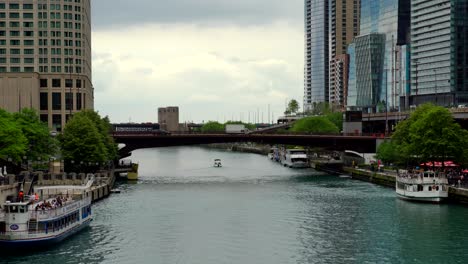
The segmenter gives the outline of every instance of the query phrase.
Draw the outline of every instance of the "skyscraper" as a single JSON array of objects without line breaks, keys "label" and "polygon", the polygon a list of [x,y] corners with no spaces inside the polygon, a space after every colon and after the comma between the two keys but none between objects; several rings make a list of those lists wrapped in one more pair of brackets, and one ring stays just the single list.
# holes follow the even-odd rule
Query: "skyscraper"
[{"label": "skyscraper", "polygon": [[[356,81],[356,87],[357,91],[353,91],[352,94],[358,94],[356,106],[366,108],[370,111],[376,110],[378,103],[383,104],[389,110],[399,108],[401,92],[399,82],[402,70],[397,63],[402,55],[397,53],[404,50],[398,47],[408,44],[410,39],[410,1],[404,0],[361,0],[361,13],[360,36],[356,38],[355,59],[350,60],[355,61]],[[370,95],[367,99],[359,100],[359,94],[369,94],[370,91],[375,94]],[[372,81],[366,76],[365,71],[369,74],[373,73]],[[360,60],[359,58],[364,56],[369,60]],[[373,65],[371,70],[368,66]],[[361,42],[357,40],[363,38]]]},{"label": "skyscraper", "polygon": [[441,105],[455,105],[468,103],[468,60],[468,0],[411,0],[411,36],[412,40],[411,51],[411,104],[418,105],[427,102],[432,102]]},{"label": "skyscraper", "polygon": [[329,101],[329,4],[328,0],[305,0],[305,60],[304,83],[304,110],[308,110],[312,108],[314,103],[327,102]]},{"label": "skyscraper", "polygon": [[331,16],[330,20],[331,24],[331,32],[330,75],[330,91],[329,96],[331,104],[336,107],[343,107],[347,105],[348,83],[349,61],[349,57],[346,53],[346,50],[349,44],[353,42],[355,36],[359,35],[360,5],[360,1],[352,0],[331,0]]},{"label": "skyscraper", "polygon": [[91,67],[91,11],[90,0],[30,0],[26,1],[10,0],[2,0],[0,4],[0,108],[14,112],[26,107],[37,109],[40,113],[40,118],[52,128],[58,131],[62,130],[64,125],[71,114],[82,109],[93,109],[94,101]]}]

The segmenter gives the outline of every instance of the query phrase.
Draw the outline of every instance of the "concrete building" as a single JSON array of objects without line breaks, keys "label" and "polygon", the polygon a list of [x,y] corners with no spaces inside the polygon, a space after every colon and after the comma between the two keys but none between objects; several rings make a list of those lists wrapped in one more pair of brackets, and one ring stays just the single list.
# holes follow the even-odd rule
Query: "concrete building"
[{"label": "concrete building", "polygon": [[468,56],[468,0],[411,0],[411,7],[411,105],[418,105],[427,102],[432,102],[443,106],[451,105],[468,104],[468,98]]},{"label": "concrete building", "polygon": [[315,103],[325,102],[329,102],[329,31],[329,1],[317,0],[305,0],[305,59],[304,82],[304,110],[306,111],[311,109]]},{"label": "concrete building", "polygon": [[348,45],[353,42],[355,36],[359,35],[360,7],[360,1],[350,0],[331,0],[331,15],[330,19],[331,27],[331,40],[330,44],[331,48],[330,59],[330,80],[329,101],[335,108],[343,108],[347,105],[348,83],[349,61],[349,56],[346,54]]},{"label": "concrete building", "polygon": [[177,107],[167,107],[163,108],[158,108],[158,122],[163,130],[166,130],[171,132],[180,130],[179,123],[179,108]]},{"label": "concrete building", "polygon": [[40,113],[41,120],[47,123],[54,130],[61,131],[70,115],[83,109],[94,109],[94,89],[92,84],[91,45],[91,11],[90,0],[27,0],[23,1],[13,0],[2,0],[0,4],[0,108],[14,112],[26,107],[37,109]]}]

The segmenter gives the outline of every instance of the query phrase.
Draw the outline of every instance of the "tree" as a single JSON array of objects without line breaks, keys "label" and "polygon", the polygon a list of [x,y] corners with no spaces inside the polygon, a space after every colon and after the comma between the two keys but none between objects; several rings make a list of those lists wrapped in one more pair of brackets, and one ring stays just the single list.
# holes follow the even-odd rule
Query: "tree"
[{"label": "tree", "polygon": [[65,127],[64,131],[60,138],[63,158],[68,162],[72,160],[76,162],[93,163],[102,163],[108,160],[106,147],[103,141],[102,136],[95,124],[86,114],[81,114],[77,113],[70,119]]},{"label": "tree", "polygon": [[13,118],[21,130],[23,134],[27,139],[29,148],[26,154],[29,159],[35,160],[39,159],[46,160],[51,156],[56,154],[57,148],[57,143],[55,139],[50,136],[49,131],[47,125],[41,122],[37,113],[34,109],[23,109],[22,111],[13,114]]},{"label": "tree", "polygon": [[392,141],[384,141],[378,148],[376,157],[381,160],[385,163],[394,163],[398,161],[399,160],[398,156],[399,154],[397,150],[397,148]]},{"label": "tree", "polygon": [[340,112],[333,112],[335,113],[330,113],[326,115],[326,118],[332,122],[339,130],[340,131],[344,130],[343,129],[343,114]]},{"label": "tree", "polygon": [[0,157],[5,159],[8,157],[15,161],[21,161],[22,156],[25,154],[28,147],[28,142],[26,138],[23,134],[21,128],[17,124],[10,113],[0,109]]},{"label": "tree", "polygon": [[295,122],[293,126],[290,130],[293,132],[311,133],[328,134],[338,134],[340,131],[337,126],[326,117],[322,117],[316,116],[318,117],[309,117],[301,119]]},{"label": "tree", "polygon": [[286,109],[285,114],[294,114],[298,112],[299,108],[299,103],[294,99],[292,99],[288,104],[287,108]]},{"label": "tree", "polygon": [[466,149],[468,148],[468,131],[462,129],[454,120],[450,111],[442,107],[432,106],[429,111],[424,113],[421,117],[413,122],[409,130],[410,143],[409,148],[410,153],[419,157],[421,161],[447,161],[449,158],[460,162],[466,162],[468,158]]},{"label": "tree", "polygon": [[223,126],[225,125],[218,123],[220,122],[213,121],[209,121],[202,126],[201,131],[204,132],[224,132],[225,127]]}]

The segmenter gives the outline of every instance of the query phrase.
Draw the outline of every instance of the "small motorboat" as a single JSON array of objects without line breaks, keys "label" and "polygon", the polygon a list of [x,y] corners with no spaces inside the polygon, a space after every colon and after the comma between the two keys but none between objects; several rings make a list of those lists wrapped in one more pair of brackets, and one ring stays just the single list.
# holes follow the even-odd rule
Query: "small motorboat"
[{"label": "small motorboat", "polygon": [[219,159],[215,159],[214,162],[214,167],[222,167],[221,160]]}]

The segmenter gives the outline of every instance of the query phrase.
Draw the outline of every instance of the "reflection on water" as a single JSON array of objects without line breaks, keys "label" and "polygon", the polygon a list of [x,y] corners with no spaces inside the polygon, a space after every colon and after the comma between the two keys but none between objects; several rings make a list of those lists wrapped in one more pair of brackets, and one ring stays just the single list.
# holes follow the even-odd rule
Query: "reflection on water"
[{"label": "reflection on water", "polygon": [[[465,224],[468,214],[468,208],[454,205],[430,205],[410,203],[396,199],[394,190],[350,179],[324,175],[310,170],[290,170],[270,161],[264,156],[203,149],[196,147],[139,150],[131,157],[140,163],[140,180],[135,184],[123,184],[118,187],[123,191],[95,205],[95,220],[89,229],[47,251],[19,257],[15,255],[4,260],[11,263],[261,263],[461,263],[468,244]],[[223,168],[212,168],[214,158],[221,158]]]}]

